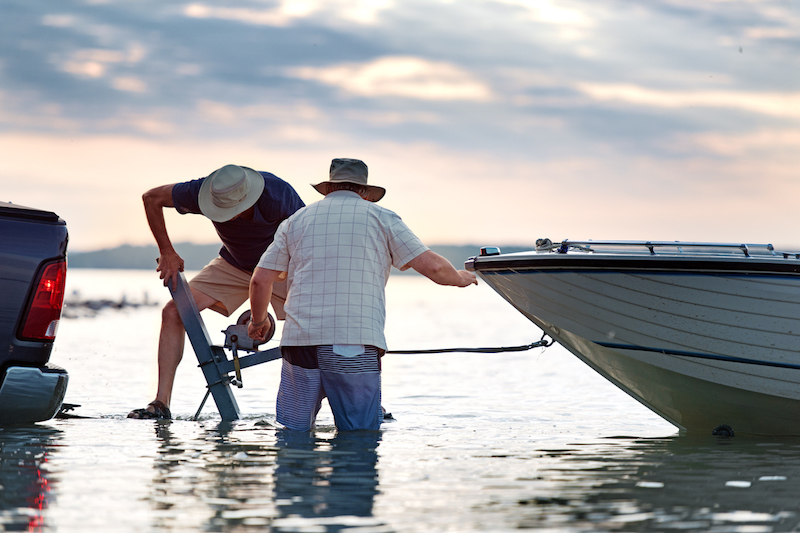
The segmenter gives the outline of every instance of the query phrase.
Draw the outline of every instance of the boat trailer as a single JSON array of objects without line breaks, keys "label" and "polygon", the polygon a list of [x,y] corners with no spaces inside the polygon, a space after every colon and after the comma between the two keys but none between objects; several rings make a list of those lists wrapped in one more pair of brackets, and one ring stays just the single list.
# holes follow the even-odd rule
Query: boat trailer
[{"label": "boat trailer", "polygon": [[[242,389],[243,384],[241,374],[241,369],[282,358],[279,346],[259,352],[258,346],[270,340],[275,331],[275,322],[272,316],[268,315],[271,327],[266,339],[261,342],[251,339],[247,333],[247,325],[250,315],[249,310],[242,314],[235,325],[231,325],[224,331],[226,338],[224,346],[213,345],[183,272],[179,272],[175,285],[168,283],[169,289],[204,376],[208,384],[206,394],[194,417],[196,421],[210,394],[212,396],[223,421],[231,421],[240,419],[240,411],[232,390],[232,385]],[[239,357],[239,351],[247,352],[247,355]],[[230,350],[232,357],[229,359],[225,350]]]}]

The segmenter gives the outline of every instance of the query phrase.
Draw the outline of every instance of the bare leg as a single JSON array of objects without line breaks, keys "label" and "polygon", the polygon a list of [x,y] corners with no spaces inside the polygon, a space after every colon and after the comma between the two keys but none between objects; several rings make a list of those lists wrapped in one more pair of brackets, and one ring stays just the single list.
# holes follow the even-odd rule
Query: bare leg
[{"label": "bare leg", "polygon": [[[156,400],[163,402],[165,406],[169,407],[176,372],[183,355],[185,340],[185,330],[174,301],[170,300],[162,310],[162,324],[159,338],[158,353],[158,385]],[[199,311],[206,309],[217,303],[215,299],[192,288],[191,290]],[[152,411],[152,407],[147,408]]]}]

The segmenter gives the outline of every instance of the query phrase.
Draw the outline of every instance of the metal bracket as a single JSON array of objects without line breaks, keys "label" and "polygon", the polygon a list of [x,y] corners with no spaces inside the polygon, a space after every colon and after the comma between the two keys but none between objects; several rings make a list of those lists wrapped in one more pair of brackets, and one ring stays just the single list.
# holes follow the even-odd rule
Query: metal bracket
[{"label": "metal bracket", "polygon": [[[195,417],[199,415],[209,395],[213,397],[223,421],[240,420],[240,411],[231,388],[232,380],[241,385],[240,369],[281,358],[280,348],[276,347],[268,350],[254,352],[242,357],[238,356],[236,343],[232,347],[234,354],[233,360],[228,359],[223,347],[213,345],[183,273],[180,271],[175,288],[171,282],[168,287],[177,307],[181,319],[208,385],[208,391]],[[236,373],[236,378],[232,378],[228,375],[231,371]],[[238,348],[250,349],[242,343]],[[244,325],[244,338],[248,339]]]}]

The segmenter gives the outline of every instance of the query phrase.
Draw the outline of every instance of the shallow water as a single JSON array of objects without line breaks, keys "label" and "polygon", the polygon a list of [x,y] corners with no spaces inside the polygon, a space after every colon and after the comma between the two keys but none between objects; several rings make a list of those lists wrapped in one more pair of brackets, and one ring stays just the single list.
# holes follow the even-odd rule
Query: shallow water
[{"label": "shallow water", "polygon": [[[323,406],[317,430],[306,435],[278,430],[273,425],[278,362],[244,370],[244,389],[235,391],[244,419],[233,424],[222,424],[210,399],[197,422],[191,420],[204,394],[204,381],[190,350],[177,374],[172,422],[126,420],[125,413],[150,401],[155,388],[155,353],[160,307],[147,306],[63,320],[51,361],[71,371],[67,402],[81,404],[76,413],[90,418],[52,421],[32,426],[0,429],[0,531],[153,531],[349,531],[353,532],[424,531],[507,531],[530,528],[558,531],[790,531],[800,527],[800,440],[679,436],[675,429],[611,385],[559,347],[506,354],[387,355],[384,359],[383,403],[396,417],[379,431],[335,434],[329,410]],[[484,285],[462,290],[435,286],[417,277],[393,277],[388,287],[389,317],[386,334],[392,349],[518,345],[538,340],[542,333]],[[70,270],[69,288],[91,298],[162,301],[169,295],[150,272]],[[230,319],[204,313],[209,332],[220,344]]]}]

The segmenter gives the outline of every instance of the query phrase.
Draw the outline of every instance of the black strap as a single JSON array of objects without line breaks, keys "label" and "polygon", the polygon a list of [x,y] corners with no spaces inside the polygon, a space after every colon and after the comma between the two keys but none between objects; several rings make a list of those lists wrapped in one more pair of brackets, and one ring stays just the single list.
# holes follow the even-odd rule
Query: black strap
[{"label": "black strap", "polygon": [[479,348],[448,348],[420,350],[388,350],[386,354],[424,354],[447,353],[459,352],[472,353],[492,353],[515,352],[525,351],[539,347],[547,347],[552,344],[553,340],[545,340],[544,335],[541,340],[527,345],[507,347]]}]

